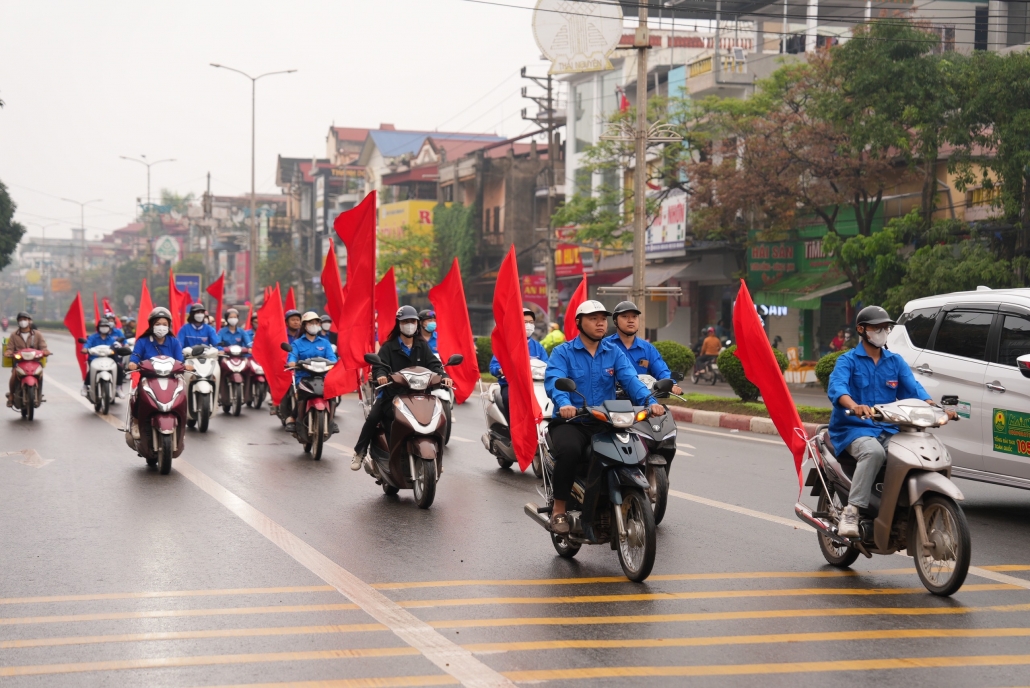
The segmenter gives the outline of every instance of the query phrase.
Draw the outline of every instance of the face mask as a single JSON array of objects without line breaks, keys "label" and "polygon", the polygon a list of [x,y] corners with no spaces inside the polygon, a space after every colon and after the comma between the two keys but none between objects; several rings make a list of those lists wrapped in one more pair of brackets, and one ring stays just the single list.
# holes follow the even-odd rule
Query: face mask
[{"label": "face mask", "polygon": [[535,323],[525,323],[525,331],[527,338],[533,335],[535,331]]},{"label": "face mask", "polygon": [[435,322],[428,322],[424,327],[425,330],[431,333],[435,331],[437,327],[437,323]]},{"label": "face mask", "polygon": [[306,326],[306,332],[311,335],[316,335],[320,333],[321,329],[320,325],[314,324]]},{"label": "face mask", "polygon": [[205,319],[205,315],[203,313],[199,313],[194,316],[194,321],[197,323],[203,323]]},{"label": "face mask", "polygon": [[27,320],[19,320],[18,322],[18,326],[22,329],[27,329],[29,326],[29,321]]},{"label": "face mask", "polygon": [[102,334],[106,334],[110,332],[110,328],[105,326],[99,328],[99,332]]},{"label": "face mask", "polygon": [[163,325],[155,325],[152,329],[154,335],[159,338],[164,338],[168,333],[170,327]]},{"label": "face mask", "polygon": [[331,329],[331,323],[324,323],[321,325],[321,329],[326,332],[329,332]]},{"label": "face mask", "polygon": [[866,331],[866,340],[873,346],[877,348],[881,348],[887,343],[888,334],[886,330],[879,331]]},{"label": "face mask", "polygon": [[238,324],[238,318],[228,318],[227,321],[228,325],[234,327]]},{"label": "face mask", "polygon": [[414,323],[402,323],[400,326],[400,332],[406,336],[412,336],[416,333],[417,329],[417,325]]}]

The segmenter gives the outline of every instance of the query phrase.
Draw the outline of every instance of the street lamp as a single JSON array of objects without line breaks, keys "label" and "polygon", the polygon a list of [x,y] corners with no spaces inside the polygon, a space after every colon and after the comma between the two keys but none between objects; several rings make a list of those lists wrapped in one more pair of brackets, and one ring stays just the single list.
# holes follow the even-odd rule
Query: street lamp
[{"label": "street lamp", "polygon": [[151,202],[151,179],[150,170],[151,166],[166,162],[172,162],[177,159],[164,159],[156,161],[147,161],[145,154],[141,154],[140,158],[136,158],[125,156],[119,156],[121,159],[136,162],[145,165],[147,169],[147,195],[148,207]]},{"label": "street lamp", "polygon": [[86,205],[93,203],[102,202],[102,199],[95,199],[83,202],[80,202],[72,199],[64,198],[59,199],[80,206],[80,225],[82,232],[82,255],[80,263],[80,269],[84,269],[85,263],[85,248],[86,240],[84,218],[84,209]]},{"label": "street lamp", "polygon": [[262,78],[273,75],[295,73],[297,69],[284,70],[265,73],[257,76],[251,76],[245,72],[234,68],[214,63],[209,63],[212,67],[224,69],[240,74],[252,81],[252,106],[251,179],[250,228],[250,247],[249,268],[251,303],[257,305],[257,273],[258,237],[256,221],[255,143],[256,81]]},{"label": "street lamp", "polygon": [[45,240],[45,233],[46,229],[52,227],[58,226],[62,223],[53,223],[45,225],[40,223],[32,222],[27,222],[23,224],[39,227],[42,233],[42,239]]}]

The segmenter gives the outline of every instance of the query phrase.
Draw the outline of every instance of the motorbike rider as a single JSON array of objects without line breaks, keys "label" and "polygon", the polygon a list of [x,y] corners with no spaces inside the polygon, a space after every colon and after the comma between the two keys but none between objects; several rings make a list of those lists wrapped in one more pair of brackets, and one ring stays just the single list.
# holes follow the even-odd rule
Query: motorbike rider
[{"label": "motorbike rider", "polygon": [[706,335],[701,345],[700,351],[695,364],[695,371],[703,370],[707,364],[717,358],[722,348],[722,342],[716,335],[716,329],[708,326]]},{"label": "motorbike rider", "polygon": [[329,340],[330,344],[336,346],[338,342],[338,333],[332,331],[332,318],[328,314],[324,314],[320,317],[322,336]]},{"label": "motorbike rider", "polygon": [[434,354],[439,355],[438,350],[437,324],[435,311],[426,308],[419,313],[419,319],[421,335],[427,342],[431,350]]},{"label": "motorbike rider", "polygon": [[[113,348],[124,342],[124,335],[107,317],[101,317],[97,324],[96,332],[88,337],[82,348],[82,352],[88,354],[88,349],[97,346],[105,345]],[[117,370],[117,387],[116,394],[117,398],[124,398],[124,372],[118,358],[116,360],[119,364]],[[89,364],[96,356],[87,355],[87,371],[83,383],[81,393],[84,397],[88,396],[89,374]]]},{"label": "motorbike rider", "polygon": [[[632,301],[622,301],[613,311],[613,318],[617,332],[606,338],[622,349],[639,374],[647,374],[658,380],[671,378],[671,371],[658,350],[648,341],[638,336],[640,311]],[[682,394],[682,389],[676,384],[671,391],[676,394]]]},{"label": "motorbike rider", "polygon": [[[320,357],[334,363],[338,360],[337,356],[327,338],[322,335],[320,315],[310,310],[301,317],[304,334],[292,342],[293,349],[289,354],[287,360],[287,367],[296,369],[294,373],[295,380],[311,376],[308,371],[297,368],[297,363],[306,359]],[[334,419],[335,404],[330,404],[330,410],[331,432],[336,433],[340,431]],[[295,419],[291,416],[287,421],[285,427],[288,432],[295,432]]]},{"label": "motorbike rider", "polygon": [[[916,379],[904,359],[885,348],[888,335],[895,324],[885,309],[878,306],[867,306],[860,311],[856,319],[856,329],[861,339],[860,345],[838,357],[828,385],[828,395],[833,405],[829,428],[830,439],[837,452],[848,452],[856,461],[849,497],[838,526],[839,535],[846,537],[858,537],[860,510],[868,508],[874,481],[886,458],[887,446],[892,436],[898,432],[897,426],[870,421],[874,406],[909,398],[923,399],[931,406],[937,405]],[[958,418],[954,411],[947,410],[948,419]],[[854,415],[845,415],[844,410],[850,410]]]},{"label": "motorbike rider", "polygon": [[[636,370],[621,348],[605,336],[610,313],[597,300],[587,300],[576,309],[575,317],[580,336],[553,350],[546,372],[545,388],[554,406],[554,415],[570,421],[580,412],[581,402],[589,406],[601,405],[604,401],[616,399],[615,382],[619,383],[635,405],[649,406],[651,414],[659,416],[667,412],[638,380]],[[566,535],[570,530],[565,506],[575,479],[578,464],[584,462],[591,438],[599,429],[599,423],[591,419],[578,420],[554,425],[549,430],[555,461],[552,484],[554,501],[551,517],[552,532]],[[585,402],[554,387],[559,378],[571,378],[576,384],[578,393],[585,397]]]},{"label": "motorbike rider", "polygon": [[[171,314],[167,308],[155,307],[148,316],[148,329],[138,337],[127,367],[130,371],[136,370],[142,361],[159,356],[168,356],[179,362],[184,362],[183,348],[178,338],[170,336]],[[186,369],[191,371],[192,365],[186,364]]]},{"label": "motorbike rider", "polygon": [[[51,355],[44,337],[38,330],[33,328],[31,316],[26,312],[18,312],[16,321],[18,329],[14,331],[8,339],[3,353],[4,357],[11,358],[14,354],[23,349],[34,349],[42,351],[44,356]],[[13,406],[12,396],[18,383],[16,371],[12,366],[12,370],[6,404],[9,408]],[[40,380],[40,394],[42,394],[42,380]]]},{"label": "motorbike rider", "polygon": [[189,309],[188,320],[180,329],[178,333],[178,339],[183,349],[197,345],[217,346],[219,340],[217,331],[207,322],[207,312],[203,304],[198,302],[191,305]]},{"label": "motorbike rider", "polygon": [[217,339],[217,345],[222,349],[229,346],[239,346],[243,347],[245,353],[249,353],[249,350],[252,345],[252,337],[251,333],[239,326],[239,311],[235,308],[230,308],[225,311],[225,317],[227,325],[216,333]]},{"label": "motorbike rider", "polygon": [[128,316],[123,319],[123,332],[126,339],[136,337],[136,324],[134,318]]},{"label": "motorbike rider", "polygon": [[[524,306],[523,310],[526,335],[530,358],[535,358],[546,363],[549,361],[549,356],[543,345],[531,336],[535,331],[535,313],[529,308]],[[497,378],[503,403],[501,411],[506,421],[510,424],[509,397],[509,391],[508,382],[504,375],[499,362],[496,356],[492,356],[489,366],[490,373]]]},{"label": "motorbike rider", "polygon": [[[409,304],[397,309],[393,331],[377,352],[384,366],[373,366],[372,375],[378,385],[386,385],[389,381],[388,374],[407,368],[418,366],[426,368],[441,376],[444,384],[449,387],[453,384],[438,357],[431,351],[427,342],[420,332],[418,312]],[[360,469],[377,425],[381,422],[386,423],[392,415],[392,401],[394,394],[389,387],[381,390],[365,421],[355,446],[351,469],[355,471]]]},{"label": "motorbike rider", "polygon": [[254,313],[251,317],[251,330],[252,338],[256,334],[258,327],[258,314]]},{"label": "motorbike rider", "polygon": [[294,309],[290,309],[284,314],[287,330],[288,342],[292,343],[302,335],[302,317],[300,312]]},{"label": "motorbike rider", "polygon": [[550,323],[548,332],[541,341],[541,343],[545,350],[549,353],[557,346],[565,342],[565,336],[557,322]]}]

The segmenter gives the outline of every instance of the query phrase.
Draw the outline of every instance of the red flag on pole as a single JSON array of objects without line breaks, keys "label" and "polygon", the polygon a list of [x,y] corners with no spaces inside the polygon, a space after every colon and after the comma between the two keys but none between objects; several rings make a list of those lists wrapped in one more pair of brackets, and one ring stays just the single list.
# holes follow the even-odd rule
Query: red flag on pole
[{"label": "red flag on pole", "polygon": [[480,375],[467,304],[463,287],[458,260],[455,256],[449,271],[441,283],[429,290],[428,295],[437,314],[438,321],[446,325],[438,330],[438,349],[442,361],[446,362],[452,354],[460,354],[465,358],[461,364],[448,368],[448,373],[455,382],[455,402],[460,405],[469,397],[480,379]]},{"label": "red flag on pole", "polygon": [[98,324],[100,317],[100,311],[99,307],[96,293],[94,291],[93,295],[94,311],[94,327]]},{"label": "red flag on pole", "polygon": [[338,215],[334,222],[334,228],[348,250],[348,267],[346,306],[347,319],[339,323],[338,352],[343,366],[348,369],[357,370],[367,368],[363,355],[374,350],[374,309],[376,233],[376,192],[372,191],[355,207]]},{"label": "red flag on pole", "polygon": [[[344,307],[343,289],[334,245],[330,240],[330,246],[322,272],[321,281],[323,289],[326,295],[326,311],[333,321],[333,327],[338,333],[346,319]],[[325,398],[334,398],[356,390],[359,385],[358,369],[349,369],[341,363],[335,366],[327,375],[325,381]],[[342,343],[338,337],[338,349]]]},{"label": "red flag on pole", "polygon": [[580,284],[574,292],[567,305],[564,321],[564,334],[567,341],[571,341],[580,335],[576,322],[575,314],[576,310],[581,304],[587,300],[587,277],[584,275]]},{"label": "red flag on pole", "polygon": [[102,298],[102,304],[105,317],[113,320],[117,328],[122,328],[122,323],[120,319],[116,314],[107,297]]},{"label": "red flag on pole", "polygon": [[248,309],[247,319],[243,329],[252,330],[252,324],[251,326],[253,311],[253,303],[248,301],[247,303]]},{"label": "red flag on pole", "polygon": [[284,312],[290,310],[296,310],[296,303],[295,299],[294,290],[292,286],[290,286],[287,292],[284,303]]},{"label": "red flag on pole", "polygon": [[292,374],[285,369],[287,354],[280,346],[288,340],[280,293],[276,288],[258,312],[259,318],[259,326],[253,342],[252,355],[264,370],[269,386],[272,403],[278,405],[289,389],[292,381]]},{"label": "red flag on pole", "polygon": [[376,315],[377,338],[380,345],[384,343],[393,329],[399,304],[393,267],[391,267],[375,287],[374,300]]},{"label": "red flag on pole", "polygon": [[78,339],[87,337],[86,322],[81,297],[81,293],[77,291],[77,295],[71,304],[63,321],[65,326],[75,340],[75,355],[79,365],[82,376],[85,377],[87,370],[87,355],[81,351],[82,346]]},{"label": "red flag on pole", "polygon": [[769,414],[779,434],[793,455],[799,483],[803,487],[801,471],[807,437],[796,407],[745,283],[741,279],[741,285],[734,307],[733,317],[734,333],[738,343],[735,354],[742,364],[747,379],[759,388]]},{"label": "red flag on pole", "polygon": [[[224,277],[224,271],[218,279],[211,283],[206,289],[207,293],[216,300],[216,322],[221,324],[223,316]],[[221,328],[216,326],[216,330]]]},{"label": "red flag on pole", "polygon": [[175,283],[174,272],[170,270],[168,290],[169,294],[169,309],[172,315],[172,331],[173,335],[177,335],[182,326],[185,324],[185,314],[189,306],[190,297],[189,292],[178,289]]},{"label": "red flag on pole", "polygon": [[542,412],[537,401],[533,385],[523,312],[520,282],[517,269],[515,249],[513,245],[502,263],[498,273],[493,302],[493,310],[496,326],[491,336],[493,352],[503,370],[509,386],[510,426],[513,448],[521,469],[525,471],[533,462],[537,448],[537,428],[542,418]]},{"label": "red flag on pole", "polygon": [[[144,277],[142,284],[136,321],[137,337],[141,336],[149,327],[149,316],[154,307],[149,292],[146,280]],[[134,389],[138,383],[140,372],[133,372],[131,375],[131,387]]]}]

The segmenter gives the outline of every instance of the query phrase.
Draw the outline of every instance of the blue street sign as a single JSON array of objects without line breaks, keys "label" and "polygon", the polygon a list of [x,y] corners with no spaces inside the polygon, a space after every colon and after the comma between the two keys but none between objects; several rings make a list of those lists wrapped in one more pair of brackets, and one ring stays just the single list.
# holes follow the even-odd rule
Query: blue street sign
[{"label": "blue street sign", "polygon": [[175,274],[175,281],[176,287],[180,290],[185,290],[190,294],[191,302],[195,303],[200,301],[201,287],[201,275],[197,274]]}]

